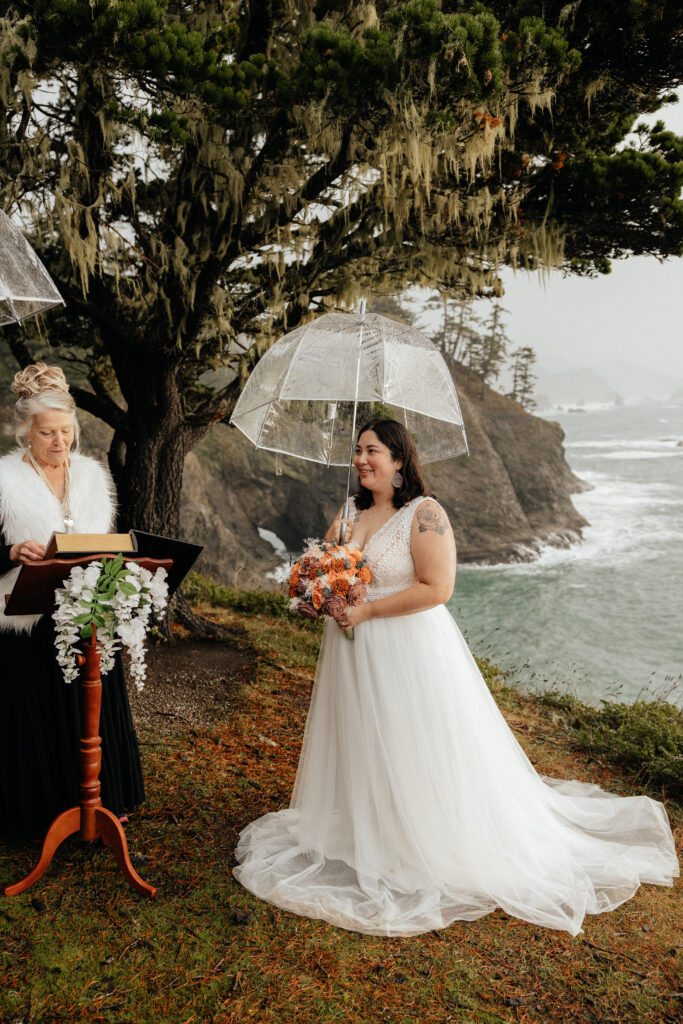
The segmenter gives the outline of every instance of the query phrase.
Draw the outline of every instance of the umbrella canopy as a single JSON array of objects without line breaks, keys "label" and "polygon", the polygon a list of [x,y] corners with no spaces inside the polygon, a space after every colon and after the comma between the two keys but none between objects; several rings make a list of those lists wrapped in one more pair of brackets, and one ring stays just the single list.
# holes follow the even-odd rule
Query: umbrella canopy
[{"label": "umbrella canopy", "polygon": [[23,320],[57,304],[63,304],[63,300],[43,265],[23,235],[4,212],[0,210],[0,326]]},{"label": "umbrella canopy", "polygon": [[467,452],[464,425],[453,381],[444,359],[431,341],[408,325],[377,314],[326,314],[284,336],[267,351],[250,375],[230,420],[259,448],[333,466],[348,466],[354,444],[353,429],[375,415],[384,414],[402,421],[415,440],[422,463],[433,462]]}]

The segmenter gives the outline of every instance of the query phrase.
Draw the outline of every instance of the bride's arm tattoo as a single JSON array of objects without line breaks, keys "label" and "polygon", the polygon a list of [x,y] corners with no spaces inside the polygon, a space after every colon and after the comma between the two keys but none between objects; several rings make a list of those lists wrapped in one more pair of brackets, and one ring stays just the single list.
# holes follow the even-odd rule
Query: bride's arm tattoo
[{"label": "bride's arm tattoo", "polygon": [[447,516],[441,507],[432,502],[428,502],[420,506],[417,511],[416,516],[418,527],[418,532],[422,533],[430,530],[442,535],[449,529],[449,524]]}]

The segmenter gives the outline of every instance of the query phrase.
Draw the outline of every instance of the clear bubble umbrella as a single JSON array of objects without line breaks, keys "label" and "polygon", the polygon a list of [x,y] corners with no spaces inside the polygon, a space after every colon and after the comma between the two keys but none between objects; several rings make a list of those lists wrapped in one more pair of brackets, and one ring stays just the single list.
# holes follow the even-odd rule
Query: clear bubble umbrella
[{"label": "clear bubble umbrella", "polygon": [[40,260],[21,232],[4,212],[0,210],[0,326],[21,321],[58,304],[64,304],[61,296]]},{"label": "clear bubble umbrella", "polygon": [[259,448],[332,466],[348,466],[345,512],[347,515],[351,467],[355,446],[356,427],[380,413],[401,421],[412,435],[423,463],[438,461],[468,452],[463,420],[452,377],[442,355],[431,341],[409,325],[366,311],[362,302],[359,313],[333,313],[324,315],[284,336],[265,353],[247,380],[230,420]]}]

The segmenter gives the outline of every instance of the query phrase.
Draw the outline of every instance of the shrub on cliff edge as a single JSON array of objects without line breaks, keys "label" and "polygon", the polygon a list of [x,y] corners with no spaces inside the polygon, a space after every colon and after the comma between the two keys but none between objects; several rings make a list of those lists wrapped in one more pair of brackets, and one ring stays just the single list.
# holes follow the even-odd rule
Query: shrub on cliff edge
[{"label": "shrub on cliff edge", "polygon": [[552,691],[541,695],[537,698],[545,706],[555,708],[566,713],[565,724],[572,743],[575,747],[607,762],[625,768],[669,796],[679,800],[683,799],[683,710],[665,701],[638,701],[632,704],[604,702],[597,708],[586,705],[572,696]]}]

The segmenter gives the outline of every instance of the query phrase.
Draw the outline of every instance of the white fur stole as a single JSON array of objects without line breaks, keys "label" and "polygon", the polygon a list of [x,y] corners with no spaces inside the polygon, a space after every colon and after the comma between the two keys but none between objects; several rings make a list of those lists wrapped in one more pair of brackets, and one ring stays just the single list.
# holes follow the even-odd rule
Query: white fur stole
[{"label": "white fur stole", "polygon": [[[0,458],[0,527],[6,544],[12,545],[30,540],[45,545],[53,532],[64,532],[62,505],[49,490],[30,464],[23,461],[24,452],[18,449]],[[112,480],[105,468],[93,458],[76,453],[70,455],[71,499],[71,514],[74,521],[73,533],[107,533],[112,529],[115,512],[115,493]],[[0,631],[29,632],[41,617],[40,615],[6,616],[4,610],[6,595],[10,593],[19,574],[20,566],[0,577]]]}]

